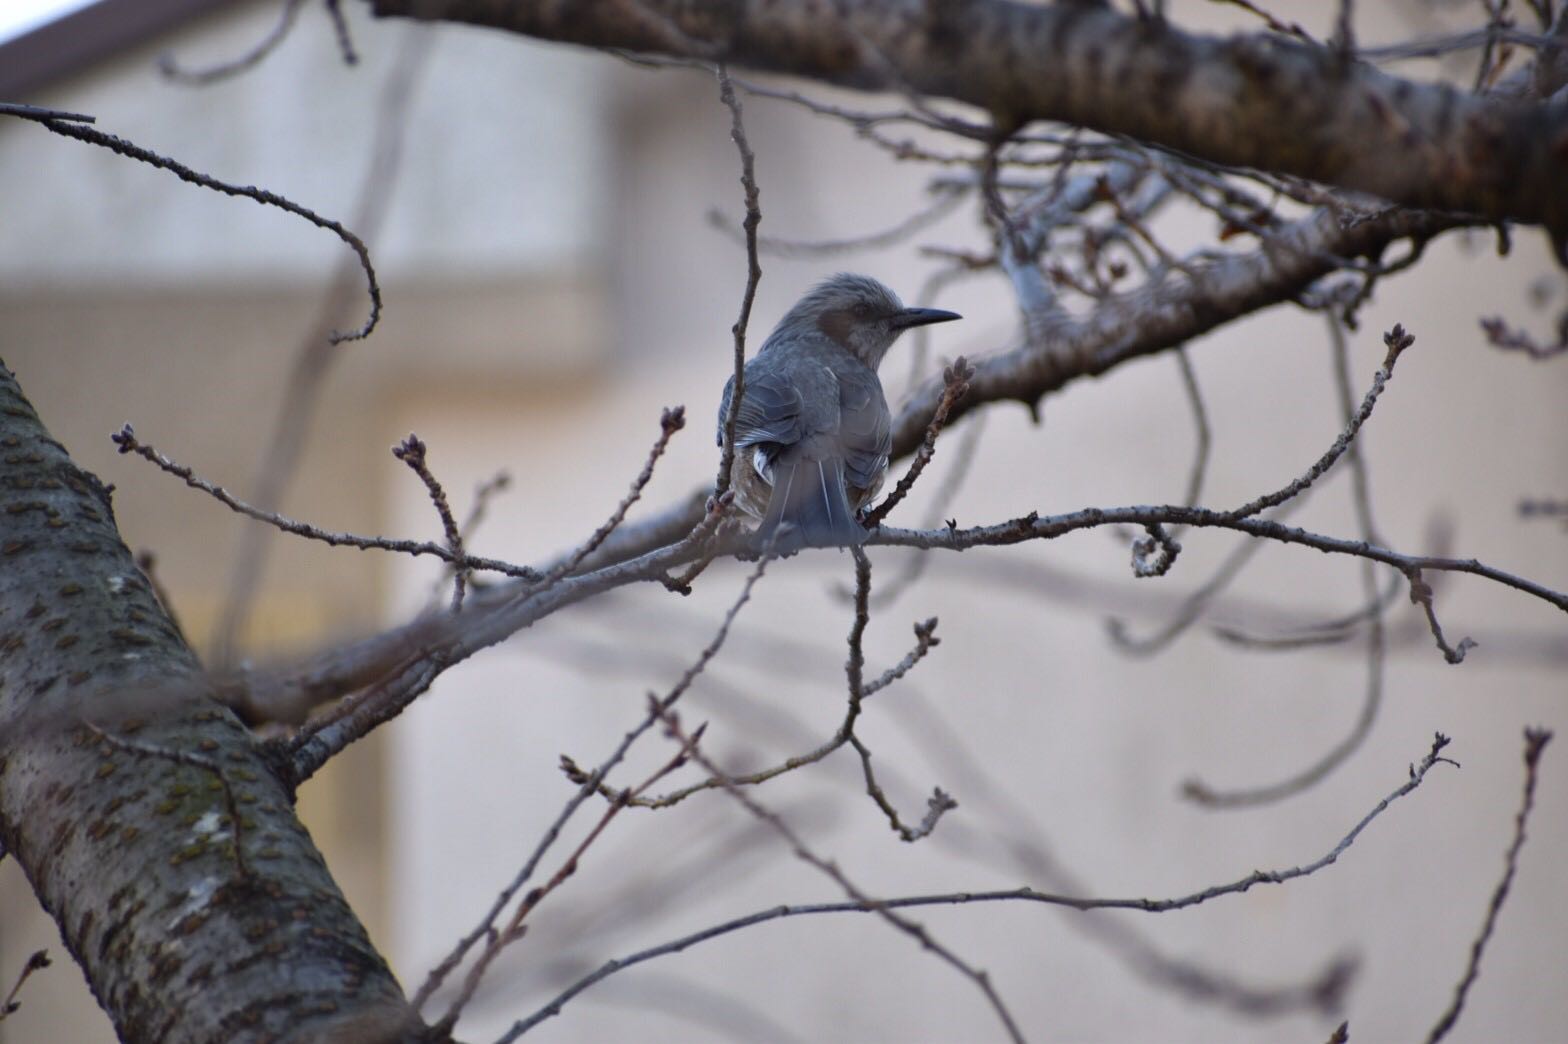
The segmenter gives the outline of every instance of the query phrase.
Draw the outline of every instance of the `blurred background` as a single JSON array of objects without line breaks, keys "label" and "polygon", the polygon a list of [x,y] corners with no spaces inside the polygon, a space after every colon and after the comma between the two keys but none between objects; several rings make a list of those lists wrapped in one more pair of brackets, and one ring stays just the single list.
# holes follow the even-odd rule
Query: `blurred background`
[{"label": "blurred background", "polygon": [[[275,191],[366,235],[385,291],[385,317],[369,341],[300,354],[365,317],[362,277],[341,241],[293,216],[214,193],[18,120],[0,126],[0,355],[76,460],[114,486],[118,519],[204,655],[229,620],[241,654],[262,663],[406,619],[439,589],[436,570],[405,559],[275,538],[109,443],[120,425],[242,498],[277,483],[283,512],[329,529],[439,540],[441,527],[421,485],[387,450],[413,430],[462,518],[479,486],[506,472],[469,549],[529,564],[575,545],[608,515],[645,459],[664,406],[685,404],[689,417],[638,508],[656,511],[712,480],[713,423],[745,275],[738,165],[714,79],[480,30],[374,22],[359,3],[343,6],[359,63],[347,66],[323,7],[309,3],[277,50],[244,74],[195,87],[159,74],[165,57],[189,71],[235,59],[276,28],[280,3],[108,0],[0,43],[0,97],[95,115],[100,127],[218,178]],[[1546,605],[1465,576],[1437,584],[1444,627],[1481,643],[1460,667],[1446,666],[1414,608],[1397,599],[1380,711],[1358,752],[1318,786],[1277,805],[1213,812],[1181,799],[1184,781],[1243,788],[1292,777],[1349,735],[1367,698],[1365,640],[1267,654],[1223,643],[1202,623],[1157,656],[1129,656],[1109,633],[1153,634],[1238,544],[1234,534],[1189,532],[1170,576],[1133,580],[1126,535],[1097,531],[1016,548],[937,555],[895,601],[875,608],[865,647],[873,676],[907,652],[912,622],[938,615],[941,645],[903,681],[873,698],[861,727],[891,801],[917,821],[933,785],[960,801],[927,840],[901,843],[868,798],[850,751],[756,792],[875,896],[1019,887],[1155,899],[1318,859],[1406,775],[1440,729],[1463,771],[1438,769],[1323,873],[1170,914],[1099,918],[1021,903],[920,910],[916,919],[991,977],[1032,1040],[1323,1040],[1338,1019],[1306,1011],[1262,1021],[1168,984],[1179,968],[1199,969],[1245,993],[1309,983],[1341,956],[1359,962],[1345,1015],[1358,1042],[1422,1036],[1448,1001],[1498,875],[1518,802],[1524,725],[1568,726],[1568,628]],[[301,792],[301,811],[353,905],[409,990],[474,925],[572,793],[557,757],[596,765],[709,641],[746,570],[721,562],[687,596],[626,589],[562,613],[449,673],[406,714],[332,763]],[[1363,435],[1378,528],[1394,548],[1473,556],[1562,590],[1568,583],[1568,536],[1557,523],[1519,518],[1519,499],[1568,491],[1568,369],[1489,348],[1476,319],[1498,313],[1543,329],[1564,288],[1537,232],[1524,230],[1501,260],[1489,235],[1446,235],[1413,271],[1382,281],[1349,345],[1358,398],[1384,356],[1380,333],[1399,321],[1418,337]],[[961,1040],[1000,1036],[975,987],[871,916],[784,920],[727,936],[608,979],[534,1033],[542,1040]],[[490,975],[457,1033],[485,1040],[606,960],[765,906],[842,897],[729,798],[711,791],[666,812],[625,812]],[[1002,404],[955,425],[897,523],[976,522],[1183,497],[1196,436],[1175,361],[1167,352],[1046,399],[1040,420]],[[843,717],[849,555],[820,550],[774,565],[682,711],[727,768],[756,769],[817,746]],[[1324,451],[1341,429],[1330,342],[1321,317],[1279,308],[1188,346],[1214,432],[1204,503],[1225,508],[1286,484]],[[930,204],[931,169],[892,160],[841,123],[743,94],[767,236],[828,241],[889,229]],[[1524,862],[1454,1040],[1557,1041],[1568,1018],[1561,971],[1568,956],[1568,754],[1549,748]],[[28,983],[0,1041],[99,1041],[113,1036],[13,862],[0,862],[0,982],[41,946],[59,959]],[[1270,545],[1214,606],[1214,621],[1269,634],[1348,612],[1363,600],[1358,563]],[[912,300],[937,265],[919,246],[986,249],[973,200],[896,246],[849,255],[765,256],[750,344],[816,279],[841,268],[874,274]],[[1009,286],[992,274],[953,282],[934,303],[966,316],[892,352],[882,374],[894,405],[937,360],[1009,348],[1018,334]],[[1343,466],[1291,518],[1307,528],[1351,537],[1357,526]],[[1362,43],[1416,36],[1437,24],[1425,5],[1358,6]],[[1171,4],[1189,29],[1257,28],[1221,4]],[[650,735],[618,781],[629,784],[671,756],[669,741]],[[872,548],[874,593],[913,568],[906,552]],[[225,610],[247,554],[261,578],[248,614]],[[1332,5],[1281,2],[1275,10],[1326,36]],[[1179,243],[1213,235],[1213,218],[1175,215],[1159,226]],[[299,440],[298,465],[282,482],[263,465],[279,438]],[[872,107],[877,102],[796,84],[819,98]],[[596,811],[542,865],[552,871]]]}]

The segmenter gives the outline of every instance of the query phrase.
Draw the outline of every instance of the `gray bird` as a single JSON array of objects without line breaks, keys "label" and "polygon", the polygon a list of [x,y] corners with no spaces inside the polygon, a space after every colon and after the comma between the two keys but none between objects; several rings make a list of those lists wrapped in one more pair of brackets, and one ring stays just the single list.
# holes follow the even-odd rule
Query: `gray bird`
[{"label": "gray bird", "polygon": [[[804,546],[840,546],[861,544],[868,534],[855,515],[881,489],[891,451],[891,416],[876,370],[896,339],[908,328],[962,318],[951,311],[905,307],[893,292],[871,277],[838,273],[815,286],[786,313],[744,370],[744,390],[737,414],[731,483],[739,508],[760,521],[755,539],[784,554]],[[725,387],[719,412],[718,441],[721,447],[734,384],[733,376]]]}]

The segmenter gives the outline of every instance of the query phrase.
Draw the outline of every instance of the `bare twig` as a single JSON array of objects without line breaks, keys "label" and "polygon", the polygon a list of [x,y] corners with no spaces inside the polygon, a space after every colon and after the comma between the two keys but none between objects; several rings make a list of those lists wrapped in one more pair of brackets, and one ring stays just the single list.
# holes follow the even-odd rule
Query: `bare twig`
[{"label": "bare twig", "polygon": [[1478,976],[1481,958],[1492,934],[1503,905],[1507,898],[1525,839],[1525,828],[1533,807],[1540,756],[1554,733],[1544,729],[1526,729],[1524,736],[1525,779],[1520,807],[1516,815],[1513,838],[1505,854],[1505,870],[1491,897],[1480,933],[1474,939],[1465,972],[1456,986],[1452,1002],[1428,1035],[1427,1044],[1436,1044],[1452,1029],[1461,1013],[1469,990]]},{"label": "bare twig", "polygon": [[[461,531],[451,511],[444,489],[429,468],[426,460],[427,446],[416,434],[411,433],[404,441],[392,449],[393,455],[411,468],[422,481],[441,521],[448,548],[456,561],[461,561],[465,556]],[[458,612],[461,608],[466,588],[468,571],[460,567],[455,570],[451,611]]]},{"label": "bare twig", "polygon": [[[442,1017],[431,1026],[430,1037],[437,1040],[447,1038],[493,962],[509,944],[521,939],[526,929],[525,920],[548,896],[574,875],[588,850],[632,799],[639,796],[661,779],[685,765],[691,751],[701,740],[704,726],[694,730],[690,738],[677,753],[635,787],[621,793],[621,800],[610,803],[596,823],[544,884],[530,890],[518,905],[505,927],[498,931],[491,928],[486,933],[487,944],[469,971],[458,994]],[[650,693],[649,698],[655,708],[660,704],[658,698]]]},{"label": "bare twig", "polygon": [[1407,554],[1364,541],[1334,537],[1256,517],[1235,517],[1234,513],[1166,506],[1091,508],[1056,516],[1026,515],[998,525],[924,530],[905,530],[885,526],[869,536],[867,543],[873,545],[959,550],[982,546],[1005,546],[1035,539],[1052,539],[1081,529],[1120,525],[1173,524],[1230,529],[1287,544],[1294,544],[1329,553],[1366,558],[1406,571],[1415,569],[1448,571],[1479,576],[1530,595],[1568,613],[1568,592],[1557,591],[1531,579],[1470,559]]},{"label": "bare twig", "polygon": [[1531,33],[1515,29],[1502,29],[1489,27],[1461,31],[1398,43],[1360,49],[1357,56],[1364,60],[1380,63],[1436,58],[1457,52],[1473,50],[1491,43],[1514,45],[1538,50],[1549,49],[1556,44],[1552,36]]},{"label": "bare twig", "polygon": [[[1514,53],[1512,48],[1489,32],[1481,52],[1473,87],[1478,94],[1493,87]],[[1512,29],[1513,25],[1512,17],[1507,13],[1508,0],[1483,0],[1483,6],[1488,14],[1488,22],[1485,28],[1491,31]]]},{"label": "bare twig", "polygon": [[127,424],[111,438],[122,453],[133,453],[153,463],[162,470],[183,480],[188,486],[206,493],[236,512],[291,534],[337,546],[382,550],[414,556],[430,555],[464,569],[492,571],[520,579],[539,580],[542,576],[537,570],[502,561],[455,553],[448,547],[437,543],[363,536],[342,532],[329,531],[258,508],[234,497],[223,488],[198,477],[190,468],[177,464],[151,446],[139,442],[131,426]]},{"label": "bare twig", "polygon": [[1247,0],[1211,0],[1211,2],[1227,4],[1238,7],[1262,19],[1270,30],[1297,38],[1306,42],[1314,42],[1312,37],[1297,23],[1283,21],[1261,7]]},{"label": "bare twig", "polygon": [[684,406],[663,409],[661,416],[661,433],[651,449],[640,472],[634,479],[627,493],[604,523],[568,556],[559,562],[542,577],[541,588],[547,588],[574,572],[623,522],[628,511],[640,498],[651,478],[656,465],[667,449],[671,438],[685,426]]},{"label": "bare twig", "polygon": [[1120,225],[1146,244],[1160,263],[1153,271],[1156,277],[1162,277],[1170,270],[1178,271],[1190,278],[1195,278],[1198,272],[1196,268],[1173,253],[1150,231],[1140,215],[1124,202],[1120,193],[1112,187],[1106,176],[1101,175],[1098,180],[1101,197],[1111,204]]},{"label": "bare twig", "polygon": [[[1331,270],[1357,273],[1365,278],[1355,303],[1365,300],[1376,278],[1407,270],[1419,259],[1428,235],[1413,233],[1410,251],[1392,261],[1372,261],[1317,244],[1307,245],[1290,232],[1290,225],[1279,225],[1273,210],[1262,206],[1231,183],[1199,167],[1189,159],[1182,163],[1151,150],[1148,160],[1188,198],[1225,221],[1225,238],[1242,230],[1255,236],[1268,248],[1290,252],[1302,260],[1316,260]],[[1271,182],[1273,190],[1301,197],[1330,216],[1345,231],[1379,219],[1399,217],[1396,208],[1385,208],[1367,213],[1348,214],[1346,205],[1336,197],[1296,191],[1291,183]],[[1200,280],[1205,269],[1198,267],[1188,273]],[[1235,203],[1245,204],[1240,210]]]},{"label": "bare twig", "polygon": [[[491,499],[508,488],[512,481],[509,472],[502,470],[476,486],[468,513],[457,529],[460,538],[465,544],[473,535],[484,518]],[[462,574],[466,579],[468,571],[448,565],[434,586],[430,596],[432,600],[437,598],[447,578]]]},{"label": "bare twig", "polygon": [[1389,378],[1399,355],[1415,341],[1398,323],[1384,337],[1387,351],[1383,365],[1374,376],[1373,382],[1357,411],[1330,449],[1301,476],[1282,489],[1258,498],[1228,513],[1238,519],[1243,519],[1289,500],[1307,488],[1321,476],[1346,452],[1362,426],[1370,415]]},{"label": "bare twig", "polygon": [[325,0],[325,8],[332,23],[341,58],[345,65],[352,66],[358,64],[358,57],[354,47],[346,19],[342,12],[339,0]]},{"label": "bare twig", "polygon": [[0,115],[11,115],[41,121],[48,120],[73,121],[89,124],[96,124],[96,117],[89,115],[14,102],[0,102]]},{"label": "bare twig", "polygon": [[1560,319],[1558,341],[1550,344],[1541,344],[1524,331],[1511,327],[1499,316],[1480,319],[1480,324],[1490,344],[1500,349],[1522,353],[1535,360],[1545,360],[1568,352],[1568,313]]},{"label": "bare twig", "polygon": [[[650,809],[668,808],[697,793],[727,786],[754,786],[818,762],[843,747],[851,744],[860,756],[867,793],[888,818],[892,829],[905,841],[915,841],[931,833],[941,815],[956,807],[956,802],[939,788],[934,788],[925,817],[917,827],[904,824],[877,783],[870,763],[871,753],[854,734],[853,727],[860,714],[865,699],[903,677],[941,641],[933,634],[938,623],[935,617],[913,625],[917,644],[904,658],[870,682],[864,681],[863,634],[869,620],[870,560],[856,549],[856,585],[852,597],[856,607],[849,637],[849,656],[845,666],[849,692],[845,716],[833,736],[813,749],[762,770],[720,778],[710,777],[659,796],[638,798],[630,803]],[[599,793],[608,800],[615,800],[616,792],[601,784]],[[579,783],[587,777],[579,771],[570,778]]]},{"label": "bare twig", "polygon": [[896,485],[893,491],[865,516],[864,523],[869,528],[875,528],[908,493],[933,456],[936,441],[944,427],[953,405],[968,392],[968,379],[973,376],[974,370],[961,355],[943,370],[944,391],[927,429],[925,437],[908,469]]},{"label": "bare twig", "polygon": [[1355,59],[1356,46],[1353,22],[1353,0],[1338,0],[1334,28],[1329,44],[1338,60],[1346,64]]},{"label": "bare twig", "polygon": [[[1367,625],[1367,676],[1361,709],[1349,732],[1325,754],[1307,768],[1273,784],[1219,792],[1195,779],[1182,786],[1183,795],[1209,808],[1253,807],[1296,795],[1325,778],[1348,759],[1363,744],[1378,715],[1382,701],[1387,643],[1382,614],[1388,605],[1378,589],[1375,563],[1362,559],[1361,576]],[[1345,456],[1351,471],[1351,494],[1363,540],[1371,542],[1379,539],[1371,508],[1370,489],[1366,461],[1359,442],[1350,445]],[[1354,405],[1350,371],[1348,342],[1339,318],[1331,314],[1327,318],[1333,354],[1335,381],[1343,422],[1348,425],[1353,418]]]},{"label": "bare twig", "polygon": [[938,617],[932,617],[923,622],[918,622],[913,625],[916,643],[909,653],[896,664],[885,671],[877,678],[864,684],[862,688],[862,697],[867,697],[888,686],[908,673],[930,650],[940,643],[934,632],[938,622]]},{"label": "bare twig", "polygon": [[[948,469],[931,500],[922,521],[923,528],[933,527],[947,517],[956,497],[969,473],[985,427],[986,414],[973,416],[960,435]],[[892,604],[922,576],[932,557],[927,552],[917,552],[908,556],[895,575],[873,592],[872,607],[882,608]],[[853,597],[853,592],[840,586],[835,593],[847,600]]]},{"label": "bare twig", "polygon": [[755,177],[755,158],[746,137],[740,104],[725,66],[721,63],[714,67],[720,89],[720,99],[731,113],[731,134],[740,158],[745,215],[743,221],[747,258],[747,278],[736,322],[732,325],[733,345],[733,373],[729,407],[723,419],[721,436],[722,454],[713,495],[720,498],[728,491],[736,452],[735,442],[737,421],[744,390],[745,341],[756,290],[762,274],[758,254],[757,230],[761,219],[759,191]]},{"label": "bare twig", "polygon": [[890,828],[902,841],[911,843],[929,836],[946,813],[958,808],[958,801],[940,787],[934,787],[927,801],[926,811],[919,823],[912,826],[904,822],[878,781],[872,767],[872,754],[868,746],[854,732],[846,735],[847,742],[856,752],[860,760],[865,791],[887,820]]},{"label": "bare twig", "polygon": [[537,1011],[513,1027],[519,1034],[555,1015],[578,994],[620,971],[662,956],[682,952],[699,943],[774,920],[821,914],[877,912],[881,910],[1003,902],[1030,902],[1079,910],[1120,909],[1157,913],[1186,908],[1223,896],[1241,894],[1260,884],[1278,884],[1311,875],[1333,864],[1391,804],[1420,786],[1429,770],[1437,763],[1457,764],[1440,754],[1450,740],[1438,734],[1430,751],[1419,764],[1411,766],[1408,780],[1384,798],[1353,827],[1328,853],[1313,862],[1283,870],[1255,871],[1232,882],[1187,895],[1166,899],[1128,898],[1091,898],[1040,892],[1031,888],[898,897],[870,902],[852,901],[775,906],[741,917],[735,918],[620,958],[613,959],[568,986]]},{"label": "bare twig", "polygon": [[[831,104],[793,90],[769,86],[751,81],[736,79],[736,86],[753,96],[779,101],[798,106],[815,115],[842,121],[852,127],[864,137],[871,128],[889,124],[909,124],[935,130],[947,130],[952,133],[980,140],[984,139],[983,129],[973,124],[963,126],[963,130],[946,127],[943,122],[913,108],[869,111]],[[680,60],[643,55],[642,59],[664,64],[680,64]]]},{"label": "bare twig", "polygon": [[[585,801],[596,794],[610,772],[623,760],[630,748],[659,718],[651,709],[638,725],[625,734],[616,748],[591,774],[575,780],[579,789],[565,804],[518,873],[499,895],[477,927],[459,940],[450,953],[429,974],[412,999],[413,1008],[421,1009],[449,975],[457,968],[475,944],[495,931],[495,923],[515,895],[531,878],[539,863],[572,817]],[[736,617],[750,598],[753,589],[764,573],[771,556],[764,553],[742,587],[741,592],[726,614],[713,638],[665,695],[655,705],[664,712],[674,707],[722,646]],[[629,805],[637,802],[627,800],[621,803]]]},{"label": "bare twig", "polygon": [[16,999],[23,985],[32,974],[50,966],[52,962],[46,951],[41,949],[33,953],[27,960],[3,1003],[0,1003],[0,1021],[17,1011],[20,1005]]},{"label": "bare twig", "polygon": [[159,71],[167,80],[191,86],[203,86],[236,76],[258,65],[286,39],[295,23],[305,0],[285,0],[277,20],[264,37],[239,57],[203,68],[187,69],[181,66],[171,54],[162,54],[158,60]]},{"label": "bare twig", "polygon": [[[863,636],[868,623],[871,570],[869,558],[860,547],[851,547],[855,565],[854,617],[848,638],[849,654],[846,664],[848,687],[848,709],[835,737],[836,745],[850,744],[860,759],[866,792],[888,820],[890,828],[905,842],[913,842],[928,836],[945,813],[957,807],[957,802],[940,788],[934,788],[921,824],[912,827],[904,822],[878,782],[873,769],[871,750],[854,732],[854,726],[861,712],[863,701],[869,693],[863,677],[864,667]],[[907,665],[897,665],[878,680],[877,689],[883,687],[912,667],[935,642],[932,634],[936,621],[933,617],[924,626],[916,624],[917,648],[906,659]],[[721,785],[732,788],[741,784],[728,778],[720,780]]]},{"label": "bare twig", "polygon": [[[1347,642],[1374,616],[1382,616],[1397,601],[1400,591],[1408,589],[1399,575],[1391,575],[1387,583],[1374,600],[1335,618],[1297,623],[1284,632],[1268,635],[1247,630],[1233,624],[1211,626],[1210,631],[1216,638],[1241,648],[1268,651],[1326,646]],[[1401,643],[1411,635],[1403,628],[1400,633]]]},{"label": "bare twig", "polygon": [[[1111,617],[1106,621],[1107,633],[1118,650],[1134,656],[1151,656],[1163,650],[1201,618],[1218,595],[1237,577],[1248,562],[1267,545],[1256,540],[1241,542],[1230,552],[1207,580],[1186,597],[1175,613],[1155,631],[1143,637],[1132,635],[1122,617]],[[1277,521],[1301,504],[1304,497],[1283,504],[1270,518]]]},{"label": "bare twig", "polygon": [[869,598],[871,571],[869,558],[860,547],[853,547],[851,552],[855,566],[854,610],[851,628],[848,637],[849,653],[845,668],[849,691],[849,714],[840,729],[841,734],[850,732],[859,713],[863,694],[863,669],[864,665],[863,636],[869,621]]},{"label": "bare twig", "polygon": [[[1353,959],[1342,956],[1331,961],[1308,981],[1288,986],[1254,986],[1222,973],[1209,970],[1191,960],[1166,956],[1136,930],[1130,919],[1088,917],[1068,919],[1067,924],[1091,937],[1142,979],[1191,1001],[1219,1005],[1254,1018],[1271,1017],[1307,1009],[1321,1013],[1337,1012],[1355,967]],[[957,757],[964,789],[973,793],[976,808],[991,807],[993,844],[999,847],[1013,870],[1067,895],[1082,895],[1083,886],[1075,882],[1031,835],[1039,832],[1032,805],[990,780],[986,765],[968,753],[962,735],[930,716],[933,712],[917,699],[910,702],[911,709],[924,710],[937,733],[924,741],[945,759]],[[979,857],[975,836],[961,831],[945,835],[946,847],[971,859]],[[1390,797],[1352,832],[1351,840],[1394,799],[1412,788],[1404,787]],[[1439,736],[1419,771],[1423,775],[1447,739]],[[1313,873],[1328,863],[1317,863],[1303,869]],[[1245,885],[1245,877],[1227,888]],[[1347,846],[1343,841],[1335,852],[1342,853]],[[1203,899],[1203,892],[1188,898]]]},{"label": "bare twig", "polygon": [[460,527],[461,534],[467,539],[477,531],[493,498],[509,489],[513,479],[508,471],[502,470],[497,472],[489,479],[482,482],[475,488],[471,507]]},{"label": "bare twig", "polygon": [[337,221],[323,217],[313,211],[278,194],[252,186],[239,186],[205,175],[173,159],[136,145],[128,140],[85,126],[89,119],[72,113],[64,117],[37,114],[24,105],[0,109],[0,114],[17,116],[38,123],[54,133],[108,149],[117,154],[171,173],[183,181],[230,196],[246,198],[293,214],[320,228],[330,231],[353,250],[365,276],[370,303],[369,315],[361,326],[350,332],[332,332],[333,342],[363,339],[371,333],[379,320],[382,304],[380,287],[366,247],[362,240]]},{"label": "bare twig", "polygon": [[[852,882],[836,862],[816,854],[781,816],[758,803],[741,787],[728,783],[728,777],[692,740],[672,712],[661,711],[661,718],[672,737],[715,778],[725,782],[725,790],[752,815],[769,826],[785,840],[796,857],[829,877],[859,906],[876,913],[891,925],[914,940],[925,950],[934,954],[974,983],[990,1005],[1010,1039],[1021,1044],[1024,1038],[1010,1012],[985,972],[972,966],[940,942],[919,923],[900,916],[882,902],[871,897]],[[519,1022],[497,1044],[506,1044],[522,1032]]]},{"label": "bare twig", "polygon": [[1520,501],[1517,509],[1520,517],[1528,519],[1539,518],[1568,520],[1568,500],[1561,501],[1548,498],[1527,498]]},{"label": "bare twig", "polygon": [[[524,584],[497,585],[469,598],[470,609],[460,621],[449,614],[424,613],[408,623],[277,669],[253,673],[240,681],[264,708],[273,701],[314,706],[378,685],[403,690],[403,678],[427,673],[430,678],[563,608],[629,584],[663,581],[671,570],[709,553],[713,530],[720,519],[715,511],[693,527],[688,520],[661,545],[638,556],[597,566],[548,586]],[[365,694],[316,719],[284,743],[295,783],[308,777],[340,749],[401,712],[407,702],[384,703]],[[726,545],[726,554],[742,549]],[[408,690],[410,701],[419,692]]]},{"label": "bare twig", "polygon": [[1435,612],[1432,586],[1423,579],[1421,568],[1416,567],[1405,571],[1410,584],[1410,598],[1413,603],[1419,605],[1425,614],[1431,632],[1446,661],[1453,666],[1461,663],[1470,649],[1479,644],[1471,637],[1463,637],[1455,647],[1447,642]]},{"label": "bare twig", "polygon": [[[1040,268],[1038,256],[1056,222],[1057,213],[1052,207],[1022,221],[1010,214],[999,185],[1001,150],[1017,127],[999,124],[994,130],[978,163],[978,171],[985,218],[991,226],[996,250],[996,262],[1011,281],[1029,344],[1039,348],[1047,344],[1052,327],[1064,321],[1067,315],[1052,285]],[[1055,202],[1066,190],[1065,165],[1046,190],[1047,198]],[[1069,152],[1069,164],[1076,152]]]},{"label": "bare twig", "polygon": [[313,707],[357,691],[360,695],[311,720],[289,743],[289,758],[296,783],[307,778],[336,753],[398,715],[446,669],[470,655],[563,606],[635,578],[644,581],[663,576],[673,566],[687,561],[707,541],[716,518],[706,519],[686,536],[632,563],[606,567],[595,575],[568,578],[566,574],[619,524],[630,504],[637,499],[668,439],[679,427],[680,409],[664,411],[662,433],[633,487],[606,523],[578,552],[557,562],[547,574],[533,569],[534,582],[498,591],[460,625],[426,616],[403,628],[367,640],[357,648],[327,655],[325,662],[294,668],[292,677],[251,679],[242,687],[241,700],[264,709],[274,705],[293,709]]},{"label": "bare twig", "polygon": [[[802,754],[790,757],[779,763],[757,771],[729,776],[728,781],[738,786],[754,786],[821,761],[847,744],[847,737],[836,735],[815,748]],[[662,795],[641,799],[634,804],[651,809],[660,809],[670,807],[698,793],[722,788],[726,784],[717,778],[710,777]],[[613,799],[614,791],[601,785],[600,794],[607,799]]]},{"label": "bare twig", "polygon": [[[1300,793],[1324,779],[1347,760],[1363,743],[1377,717],[1381,705],[1386,654],[1386,642],[1382,617],[1374,614],[1369,620],[1367,678],[1360,712],[1347,734],[1319,759],[1305,769],[1285,779],[1265,785],[1229,790],[1217,790],[1197,778],[1185,781],[1181,787],[1182,796],[1209,809],[1250,808],[1279,801]],[[1371,562],[1363,562],[1364,579],[1375,568]],[[1375,579],[1368,585],[1376,597]]]}]

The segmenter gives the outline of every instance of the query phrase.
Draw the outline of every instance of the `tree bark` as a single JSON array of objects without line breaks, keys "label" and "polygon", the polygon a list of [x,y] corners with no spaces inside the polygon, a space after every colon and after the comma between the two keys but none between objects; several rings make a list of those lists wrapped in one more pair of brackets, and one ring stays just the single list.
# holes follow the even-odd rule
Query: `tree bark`
[{"label": "tree bark", "polygon": [[1334,49],[1261,33],[1222,38],[1185,33],[1166,22],[1136,19],[1091,2],[1028,5],[1000,0],[736,0],[702,3],[667,0],[370,0],[377,15],[475,23],[562,42],[729,63],[862,89],[901,89],[968,103],[987,111],[1002,130],[1034,120],[1060,121],[1175,149],[1215,163],[1268,170],[1371,193],[1411,208],[1455,211],[1546,226],[1563,256],[1568,221],[1568,98],[1549,102],[1470,94],[1443,84],[1414,82],[1391,76]]},{"label": "tree bark", "polygon": [[122,1039],[129,1041],[206,1042],[411,1039],[418,1025],[393,977],[345,901],[292,807],[293,799],[251,733],[224,707],[209,699],[201,668],[117,534],[108,489],[77,466],[44,427],[10,371],[0,364],[0,841],[24,871]]},{"label": "tree bark", "polygon": [[[977,359],[968,392],[953,405],[948,423],[989,403],[1016,400],[1036,412],[1042,399],[1078,379],[1101,376],[1125,363],[1187,343],[1244,316],[1291,300],[1340,267],[1342,258],[1377,260],[1392,243],[1408,237],[1421,242],[1461,223],[1436,213],[1400,210],[1346,228],[1331,210],[1320,208],[1278,230],[1258,249],[1191,264],[1186,275],[1141,285],[1129,293],[1112,295],[1081,319],[1058,317],[1021,346]],[[943,391],[940,379],[928,380],[902,407],[893,424],[893,457],[897,459],[916,451]]]}]

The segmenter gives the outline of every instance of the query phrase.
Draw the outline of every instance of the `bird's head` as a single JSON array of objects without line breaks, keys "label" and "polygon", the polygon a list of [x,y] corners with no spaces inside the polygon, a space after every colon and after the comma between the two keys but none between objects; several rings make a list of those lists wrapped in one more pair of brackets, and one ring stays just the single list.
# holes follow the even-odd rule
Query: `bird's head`
[{"label": "bird's head", "polygon": [[905,307],[895,293],[877,280],[861,275],[840,273],[830,277],[813,288],[796,304],[779,324],[779,331],[816,331],[829,337],[874,370],[899,336],[912,327],[960,319],[959,314],[938,309]]}]

